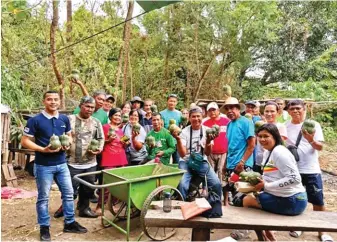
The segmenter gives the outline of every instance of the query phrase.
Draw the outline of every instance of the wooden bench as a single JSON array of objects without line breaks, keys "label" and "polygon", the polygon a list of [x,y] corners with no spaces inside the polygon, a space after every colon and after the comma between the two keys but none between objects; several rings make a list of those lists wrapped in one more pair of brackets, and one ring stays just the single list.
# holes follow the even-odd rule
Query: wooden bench
[{"label": "wooden bench", "polygon": [[296,216],[287,216],[274,214],[257,209],[249,208],[244,208],[229,206],[223,207],[223,216],[220,218],[213,218],[209,219],[199,216],[188,220],[184,220],[179,206],[175,206],[170,213],[164,213],[158,204],[154,204],[153,209],[149,209],[145,217],[145,222],[147,226],[157,227],[192,228],[192,241],[206,241],[210,240],[210,229],[238,229],[255,230],[256,233],[260,241],[264,240],[262,234],[262,230],[289,231],[306,231],[337,232],[337,213],[333,212],[325,212],[307,211],[300,215]]}]

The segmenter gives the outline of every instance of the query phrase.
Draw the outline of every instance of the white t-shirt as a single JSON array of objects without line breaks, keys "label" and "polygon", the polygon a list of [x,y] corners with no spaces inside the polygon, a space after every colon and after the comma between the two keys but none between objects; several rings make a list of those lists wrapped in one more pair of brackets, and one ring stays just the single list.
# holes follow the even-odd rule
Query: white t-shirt
[{"label": "white t-shirt", "polygon": [[[310,143],[302,136],[298,149],[299,159],[300,159],[297,163],[300,174],[314,174],[321,173],[318,157],[318,151],[312,147]],[[286,141],[286,145],[295,145],[295,144],[303,123],[298,124],[294,124],[289,120],[286,124],[288,138]],[[315,122],[315,127],[316,131],[314,137],[315,141],[323,142],[324,140],[322,129],[319,123]]]},{"label": "white t-shirt", "polygon": [[[130,142],[130,152],[139,152],[146,150],[146,146],[144,145],[143,146],[139,151],[137,151],[134,147],[132,140],[132,125],[131,127],[130,123],[127,123],[122,129],[124,133],[128,138],[129,136]],[[138,136],[136,136],[136,141],[143,143],[143,144],[145,143],[146,135],[146,133],[143,127],[141,125],[140,131]]]},{"label": "white t-shirt", "polygon": [[[277,145],[273,150],[267,163],[264,167],[263,172],[263,179],[265,182],[264,191],[273,195],[281,197],[288,197],[301,192],[304,192],[305,190],[301,182],[301,177],[294,157],[287,148],[282,145]],[[270,151],[265,150],[263,157],[263,163],[264,165],[270,153]]]},{"label": "white t-shirt", "polygon": [[288,138],[286,137],[288,137],[287,133],[287,129],[285,125],[286,124],[284,124],[277,122],[276,125],[281,136],[282,137]]},{"label": "white t-shirt", "polygon": [[[210,128],[207,127],[202,125],[202,130],[203,134],[201,140],[200,139],[200,135],[201,129],[197,130],[193,130],[192,128],[192,152],[201,153],[201,147],[204,148],[206,143],[206,130]],[[183,129],[181,134],[180,135],[181,141],[184,147],[185,146],[186,148],[186,152],[187,150],[185,157],[182,158],[186,161],[187,161],[189,157],[190,153],[190,136],[191,124]],[[204,159],[207,160],[207,157],[204,153]]]}]

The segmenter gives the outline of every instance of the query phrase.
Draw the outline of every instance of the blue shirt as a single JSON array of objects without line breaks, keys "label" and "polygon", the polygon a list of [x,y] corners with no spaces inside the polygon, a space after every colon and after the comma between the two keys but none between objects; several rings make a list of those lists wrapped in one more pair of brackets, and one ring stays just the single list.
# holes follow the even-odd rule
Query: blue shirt
[{"label": "blue shirt", "polygon": [[[50,137],[54,134],[57,136],[67,133],[71,130],[70,122],[67,116],[62,114],[58,114],[55,116],[51,116],[43,110],[41,113],[29,119],[25,128],[24,129],[24,135],[35,138],[35,143],[41,147],[45,147],[49,145],[50,141]],[[40,165],[51,166],[60,165],[58,164],[66,163],[66,156],[65,151],[60,151],[55,153],[47,153],[35,152],[35,163]]]},{"label": "blue shirt", "polygon": [[[227,159],[226,168],[229,169],[234,169],[243,157],[248,145],[247,141],[249,137],[254,137],[255,135],[254,130],[254,126],[252,121],[242,116],[239,119],[231,121],[228,125],[227,129],[228,147]],[[245,165],[251,167],[253,166],[253,156],[252,154],[246,162]]]},{"label": "blue shirt", "polygon": [[180,111],[176,110],[171,111],[171,110],[166,109],[160,112],[160,113],[164,122],[164,126],[167,130],[169,126],[169,123],[170,119],[174,119],[176,121],[176,125],[179,126],[181,122],[182,113]]},{"label": "blue shirt", "polygon": [[252,118],[254,124],[258,121],[262,120],[260,116],[254,115]]},{"label": "blue shirt", "polygon": [[144,129],[146,133],[149,133],[153,128],[152,121],[152,117],[149,119],[148,119],[145,117],[143,117],[143,123],[142,121]]}]

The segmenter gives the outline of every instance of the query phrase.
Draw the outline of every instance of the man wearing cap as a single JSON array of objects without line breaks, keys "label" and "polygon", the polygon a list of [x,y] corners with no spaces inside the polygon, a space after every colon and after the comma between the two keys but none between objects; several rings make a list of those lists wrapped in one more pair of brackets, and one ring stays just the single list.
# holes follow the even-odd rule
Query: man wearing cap
[{"label": "man wearing cap", "polygon": [[66,155],[65,151],[71,147],[60,147],[56,149],[51,148],[50,139],[53,135],[59,136],[65,134],[69,136],[70,143],[72,142],[70,121],[67,116],[58,113],[58,109],[60,105],[60,98],[57,91],[47,91],[43,96],[43,102],[45,109],[39,114],[28,120],[21,142],[22,146],[35,151],[35,160],[34,171],[38,194],[36,205],[38,223],[40,226],[40,241],[51,241],[49,227],[50,229],[50,217],[48,207],[49,195],[53,180],[55,179],[62,195],[62,203],[64,207],[65,218],[63,232],[80,233],[86,233],[88,230],[75,221],[74,205],[73,198],[73,190],[69,170],[67,166]]},{"label": "man wearing cap", "polygon": [[258,121],[262,119],[260,118],[262,117],[255,115],[257,107],[258,109],[257,103],[256,101],[250,100],[245,103],[246,108],[245,113],[246,114],[250,114],[252,116],[252,120],[254,124]]},{"label": "man wearing cap", "polygon": [[220,111],[218,106],[216,102],[210,102],[207,107],[207,112],[210,119],[207,120],[202,124],[210,128],[214,125],[218,125],[220,127],[220,131],[219,136],[214,139],[214,143],[211,154],[207,158],[210,163],[218,176],[220,181],[222,181],[222,171],[225,163],[228,146],[228,141],[226,136],[227,126],[230,121],[228,118],[220,116]]},{"label": "man wearing cap", "polygon": [[[169,128],[170,120],[172,119],[176,121],[176,125],[180,127],[182,114],[179,110],[176,110],[176,108],[178,101],[178,96],[175,94],[169,94],[167,98],[167,108],[164,110],[160,112],[162,119],[164,123],[164,127],[167,129]],[[179,161],[179,155],[178,151],[175,151],[172,155],[173,161],[174,163],[178,163]]]},{"label": "man wearing cap", "polygon": [[[237,99],[233,97],[231,97],[226,100],[224,107],[227,113],[227,117],[232,121],[228,125],[227,130],[228,148],[226,165],[224,169],[224,173],[227,179],[232,174],[230,173],[234,172],[238,174],[244,170],[250,170],[253,166],[253,152],[255,145],[255,138],[254,127],[253,122],[245,117],[240,115],[240,105]],[[228,190],[225,189],[225,193],[224,196],[225,200],[225,204],[228,205]],[[228,188],[227,186],[224,188]]]},{"label": "man wearing cap", "polygon": [[[219,180],[212,167],[210,167],[207,161],[207,156],[211,154],[212,150],[212,140],[213,138],[206,135],[206,131],[208,127],[202,125],[202,111],[200,107],[193,107],[189,112],[189,120],[191,124],[184,128],[180,135],[173,133],[173,135],[177,142],[177,147],[179,154],[181,158],[179,162],[179,168],[187,171],[183,176],[181,180],[178,188],[182,195],[184,199],[186,199],[190,185],[190,182],[193,176],[200,176],[201,179],[204,180],[206,175],[208,187],[218,195],[220,200],[222,195],[221,188],[221,184]],[[202,156],[203,160],[200,170],[196,170],[189,166],[191,154],[198,154],[198,156]]]},{"label": "man wearing cap", "polygon": [[[97,162],[96,159],[96,155],[100,153],[103,149],[104,141],[103,129],[100,121],[92,116],[95,106],[95,99],[89,96],[86,96],[81,99],[79,107],[81,111],[77,114],[69,115],[69,118],[72,131],[72,136],[74,137],[70,151],[70,156],[68,160],[68,166],[72,180],[72,184],[74,191],[74,199],[76,199],[79,194],[78,206],[79,212],[79,216],[82,217],[94,218],[99,217],[89,208],[89,200],[93,195],[93,190],[73,179],[74,176],[83,173],[92,172],[96,171]],[[98,150],[89,150],[89,145],[94,138],[99,142]],[[82,178],[89,183],[94,184],[95,179],[95,175],[87,175]],[[62,206],[53,215],[57,218],[63,216],[63,209]]]},{"label": "man wearing cap", "polygon": [[115,102],[115,98],[111,95],[106,95],[106,99],[105,100],[102,109],[103,107],[103,109],[107,114],[108,116],[109,114],[109,112],[113,106],[114,102]]}]

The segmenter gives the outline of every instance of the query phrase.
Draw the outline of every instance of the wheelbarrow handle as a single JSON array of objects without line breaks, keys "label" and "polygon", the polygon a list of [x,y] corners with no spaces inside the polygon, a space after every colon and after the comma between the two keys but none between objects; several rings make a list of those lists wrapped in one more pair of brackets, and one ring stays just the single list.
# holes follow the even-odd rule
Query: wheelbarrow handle
[{"label": "wheelbarrow handle", "polygon": [[97,171],[93,172],[89,172],[81,174],[76,175],[72,178],[79,182],[93,189],[97,189],[106,188],[119,185],[122,185],[134,182],[141,181],[149,180],[151,178],[149,177],[144,177],[133,179],[128,180],[124,181],[110,183],[108,184],[98,185],[92,184],[86,181],[79,177],[82,177],[90,175],[94,175],[99,174],[104,172],[102,171]]}]

